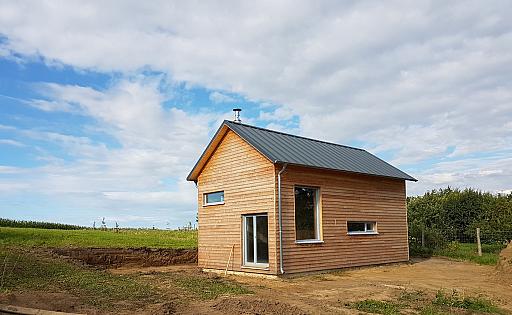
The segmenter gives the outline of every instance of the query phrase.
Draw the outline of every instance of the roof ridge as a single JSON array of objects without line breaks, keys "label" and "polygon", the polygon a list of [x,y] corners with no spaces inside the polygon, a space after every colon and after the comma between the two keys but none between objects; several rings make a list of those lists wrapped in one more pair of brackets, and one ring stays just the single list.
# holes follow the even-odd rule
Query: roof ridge
[{"label": "roof ridge", "polygon": [[362,151],[367,151],[364,149],[340,144],[311,138],[305,137],[283,132],[270,129],[262,128],[263,127],[254,126],[237,122],[235,122],[228,120],[224,120],[224,123],[234,124],[241,125],[243,126],[261,130],[275,133],[279,134],[298,138],[302,139],[309,140],[321,143],[333,145],[351,149]]}]

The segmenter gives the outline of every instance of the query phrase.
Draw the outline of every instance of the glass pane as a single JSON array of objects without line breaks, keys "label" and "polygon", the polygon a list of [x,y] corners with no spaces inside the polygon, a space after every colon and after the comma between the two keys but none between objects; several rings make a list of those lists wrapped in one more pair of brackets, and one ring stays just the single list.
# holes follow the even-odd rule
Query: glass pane
[{"label": "glass pane", "polygon": [[297,240],[301,240],[316,239],[316,189],[299,187],[295,187],[295,216],[296,238]]},{"label": "glass pane", "polygon": [[366,223],[366,231],[369,232],[373,232],[374,230],[374,225],[376,225],[372,222],[368,222],[370,223]]},{"label": "glass pane", "polygon": [[254,263],[254,240],[253,221],[253,217],[245,217],[245,226],[246,232],[245,247],[246,261],[250,263]]},{"label": "glass pane", "polygon": [[219,203],[224,201],[224,193],[222,190],[221,192],[217,192],[211,193],[206,194],[206,204],[215,203]]},{"label": "glass pane", "polygon": [[348,228],[348,232],[364,232],[365,230],[365,223],[363,222],[348,222],[347,224]]},{"label": "glass pane", "polygon": [[268,216],[257,216],[256,219],[257,244],[257,263],[268,263]]}]

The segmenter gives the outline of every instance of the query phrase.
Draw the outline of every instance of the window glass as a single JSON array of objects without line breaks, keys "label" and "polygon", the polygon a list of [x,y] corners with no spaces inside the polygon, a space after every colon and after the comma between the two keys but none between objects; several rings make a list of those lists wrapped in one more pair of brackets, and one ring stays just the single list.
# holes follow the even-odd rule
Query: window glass
[{"label": "window glass", "polygon": [[224,202],[224,192],[222,191],[219,192],[207,193],[204,198],[205,198],[204,202],[206,205],[209,204],[220,203]]},{"label": "window glass", "polygon": [[365,230],[365,223],[363,222],[348,222],[348,232],[364,232]]},{"label": "window glass", "polygon": [[257,249],[256,251],[257,255],[256,263],[268,263],[268,218],[265,214],[265,216],[256,216],[256,231],[257,239],[256,243]]},{"label": "window glass", "polygon": [[269,260],[268,257],[269,253],[268,242],[268,215],[258,214],[256,215],[245,215],[243,218],[244,230],[244,265],[249,266],[267,268]]},{"label": "window glass", "polygon": [[246,259],[249,263],[254,261],[254,227],[253,222],[254,218],[253,216],[249,216],[245,218],[246,222],[246,240],[245,238],[246,244]]},{"label": "window glass", "polygon": [[299,187],[295,187],[295,218],[296,240],[314,240],[318,239],[318,213],[317,215],[318,210],[317,189],[313,188]]},{"label": "window glass", "polygon": [[376,231],[376,222],[353,222],[349,221],[348,223],[347,221],[347,230],[349,234],[352,233],[356,234],[367,233],[375,233]]}]

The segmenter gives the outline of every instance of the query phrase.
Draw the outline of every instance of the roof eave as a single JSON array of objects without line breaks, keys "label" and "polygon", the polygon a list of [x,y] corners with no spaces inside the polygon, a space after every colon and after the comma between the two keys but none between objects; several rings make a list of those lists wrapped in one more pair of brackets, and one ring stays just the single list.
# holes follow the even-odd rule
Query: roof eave
[{"label": "roof eave", "polygon": [[408,177],[400,177],[390,176],[375,174],[345,170],[329,168],[326,167],[314,166],[303,164],[289,162],[277,160],[273,161],[274,164],[286,164],[290,165],[304,167],[306,168],[317,169],[334,171],[353,174],[372,176],[377,177],[394,179],[405,180],[416,182],[418,181],[418,180],[411,176],[405,173],[404,174]]}]

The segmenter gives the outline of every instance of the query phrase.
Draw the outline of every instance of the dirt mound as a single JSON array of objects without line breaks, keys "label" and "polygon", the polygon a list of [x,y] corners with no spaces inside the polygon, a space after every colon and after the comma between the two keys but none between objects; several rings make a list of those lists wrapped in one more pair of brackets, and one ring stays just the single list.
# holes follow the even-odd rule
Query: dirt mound
[{"label": "dirt mound", "polygon": [[241,298],[225,298],[216,303],[212,307],[218,311],[227,314],[237,314],[241,315],[258,314],[297,315],[309,314],[295,306],[277,301],[264,300],[252,297],[243,297]]},{"label": "dirt mound", "polygon": [[67,293],[53,293],[37,291],[30,291],[28,292],[20,292],[4,294],[0,294],[0,303],[10,305],[39,309],[73,313],[78,313],[97,314],[96,310],[90,308],[81,304],[80,299]]},{"label": "dirt mound", "polygon": [[505,277],[507,280],[511,280],[512,282],[512,242],[510,242],[506,248],[501,251],[500,256],[498,263],[496,267],[501,276]]},{"label": "dirt mound", "polygon": [[77,260],[89,265],[107,267],[111,268],[114,267],[128,266],[133,267],[137,266],[144,267],[196,263],[197,261],[197,249],[154,249],[144,248],[130,249],[108,248],[56,248],[51,251],[55,254]]}]

